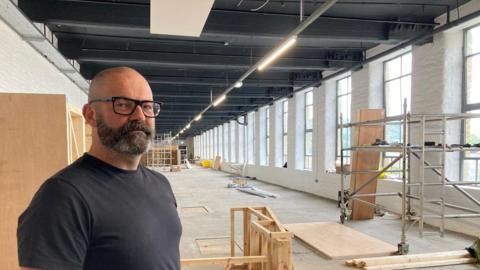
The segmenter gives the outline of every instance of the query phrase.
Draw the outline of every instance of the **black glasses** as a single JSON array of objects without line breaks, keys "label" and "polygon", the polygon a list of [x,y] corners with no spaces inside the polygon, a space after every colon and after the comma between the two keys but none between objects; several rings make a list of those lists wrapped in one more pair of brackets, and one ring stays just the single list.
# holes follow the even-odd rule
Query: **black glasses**
[{"label": "black glasses", "polygon": [[124,97],[108,97],[110,98],[96,99],[89,101],[89,104],[96,102],[112,102],[113,106],[113,111],[120,115],[129,115],[133,114],[139,104],[145,116],[146,117],[153,118],[159,115],[161,108],[162,103],[148,100],[137,100]]}]

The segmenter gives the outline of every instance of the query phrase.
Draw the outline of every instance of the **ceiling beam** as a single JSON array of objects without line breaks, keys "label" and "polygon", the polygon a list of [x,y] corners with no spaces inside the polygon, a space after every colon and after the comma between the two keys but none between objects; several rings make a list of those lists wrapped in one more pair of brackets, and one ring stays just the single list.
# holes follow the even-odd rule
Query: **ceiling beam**
[{"label": "ceiling beam", "polygon": [[[61,30],[62,26],[85,27],[92,29],[97,28],[96,32],[110,33],[115,36],[123,32],[128,36],[150,36],[149,30],[150,18],[149,5],[129,5],[112,2],[96,2],[61,0],[51,0],[41,1],[19,0],[19,6],[33,21],[48,23],[55,27],[61,26],[53,30]],[[298,25],[298,17],[278,14],[263,14],[251,12],[235,12],[220,10],[212,10],[202,33],[202,38],[209,40],[230,40],[234,43],[248,40],[249,43],[268,44],[275,44],[291,30]],[[354,23],[348,20],[325,18],[320,18],[302,34],[304,38],[303,42],[307,44],[318,44],[321,39],[336,39],[357,41],[384,42],[388,40],[388,34],[385,30],[385,23],[365,21],[358,21]]]}]

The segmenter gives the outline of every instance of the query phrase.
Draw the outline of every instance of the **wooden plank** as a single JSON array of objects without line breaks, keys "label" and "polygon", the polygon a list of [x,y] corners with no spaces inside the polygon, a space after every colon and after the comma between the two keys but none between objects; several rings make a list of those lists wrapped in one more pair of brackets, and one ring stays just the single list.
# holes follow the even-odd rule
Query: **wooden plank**
[{"label": "wooden plank", "polygon": [[470,258],[471,256],[468,251],[464,250],[459,250],[457,251],[440,252],[434,253],[416,254],[397,256],[393,256],[373,258],[366,258],[354,259],[355,265],[358,267],[372,266],[390,264],[408,263],[415,262],[422,262],[427,261],[442,260],[462,258]]},{"label": "wooden plank", "polygon": [[396,253],[397,247],[370,236],[361,233],[344,225],[332,222],[319,222],[315,223],[308,223],[288,224],[283,226],[289,231],[293,232],[295,236],[311,247],[320,254],[330,259],[354,258],[361,256],[376,256],[391,255]]},{"label": "wooden plank", "polygon": [[371,266],[365,267],[362,269],[369,270],[385,270],[404,269],[408,269],[424,267],[446,266],[451,265],[465,264],[472,263],[476,263],[478,259],[474,258],[462,258],[458,259],[454,259],[435,261],[416,262],[408,263],[404,263],[387,265]]},{"label": "wooden plank", "polygon": [[0,261],[1,269],[9,270],[18,269],[16,230],[19,216],[26,208],[35,193],[44,181],[68,164],[67,113],[66,95],[26,94],[0,93],[0,100],[0,142],[0,200]]},{"label": "wooden plank", "polygon": [[[353,144],[354,146],[371,145],[377,138],[382,139],[384,138],[384,125],[370,125],[368,126],[356,126],[353,131],[354,137]],[[376,170],[379,168],[381,153],[372,151],[352,151],[352,171],[372,170]],[[352,211],[351,219],[355,220],[372,219],[374,215],[374,208],[363,203],[354,200],[349,202],[349,206]],[[360,121],[374,120],[384,118],[384,109],[360,109],[357,115],[357,120]],[[352,174],[350,184],[350,191],[352,192],[356,190],[374,176],[375,176],[375,173],[368,173],[366,174]],[[358,194],[375,193],[377,188],[377,179],[361,190]],[[365,197],[361,199],[371,203],[375,203],[375,197]]]},{"label": "wooden plank", "polygon": [[208,258],[180,259],[181,267],[188,266],[192,266],[219,265],[234,264],[255,263],[266,262],[268,258],[265,256],[245,256],[241,257],[226,257]]}]

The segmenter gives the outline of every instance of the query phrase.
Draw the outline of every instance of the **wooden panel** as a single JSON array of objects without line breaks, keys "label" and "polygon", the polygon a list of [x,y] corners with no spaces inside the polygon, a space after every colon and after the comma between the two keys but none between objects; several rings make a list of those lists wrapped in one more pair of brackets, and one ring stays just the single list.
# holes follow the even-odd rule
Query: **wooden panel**
[{"label": "wooden panel", "polygon": [[69,125],[70,153],[71,157],[70,162],[72,162],[81,157],[86,150],[85,137],[85,122],[81,113],[76,109],[70,106],[69,107]]},{"label": "wooden panel", "polygon": [[[353,146],[371,145],[377,139],[384,139],[384,125],[368,126],[356,126],[353,131],[354,137]],[[377,170],[379,167],[381,154],[380,152],[354,151],[352,154],[352,171],[371,170]],[[348,203],[351,210],[352,210],[351,219],[355,220],[372,219],[374,215],[374,208],[369,206],[364,203],[357,201],[352,201]],[[357,120],[360,121],[364,121],[384,118],[384,109],[362,109],[358,111]],[[366,174],[352,174],[350,184],[350,190],[351,192],[357,189],[375,175],[375,173],[370,173]],[[364,194],[375,193],[377,188],[377,179],[361,190],[358,194]],[[375,197],[362,197],[362,200],[372,203],[375,203]]]},{"label": "wooden panel", "polygon": [[337,259],[375,256],[391,255],[397,252],[396,247],[380,240],[359,232],[344,225],[332,222],[318,222],[316,223],[307,223],[289,224],[283,225],[287,230],[293,232],[295,236],[317,251],[322,255],[330,259]]},{"label": "wooden panel", "polygon": [[92,144],[92,127],[89,125],[85,123],[84,125],[85,127],[85,149],[87,152],[90,148]]},{"label": "wooden panel", "polygon": [[0,127],[0,167],[0,264],[4,270],[18,269],[16,233],[18,217],[24,211],[39,187],[46,179],[68,164],[67,126],[67,112],[66,99],[64,95],[18,94],[0,93]]}]

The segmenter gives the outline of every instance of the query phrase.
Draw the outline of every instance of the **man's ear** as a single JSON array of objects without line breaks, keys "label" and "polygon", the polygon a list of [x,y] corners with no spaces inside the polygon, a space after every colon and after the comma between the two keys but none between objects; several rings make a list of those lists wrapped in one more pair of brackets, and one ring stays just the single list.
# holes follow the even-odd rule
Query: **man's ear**
[{"label": "man's ear", "polygon": [[88,124],[92,127],[97,127],[96,119],[95,114],[97,112],[95,112],[90,104],[86,104],[83,106],[82,113],[84,118],[87,124]]}]

